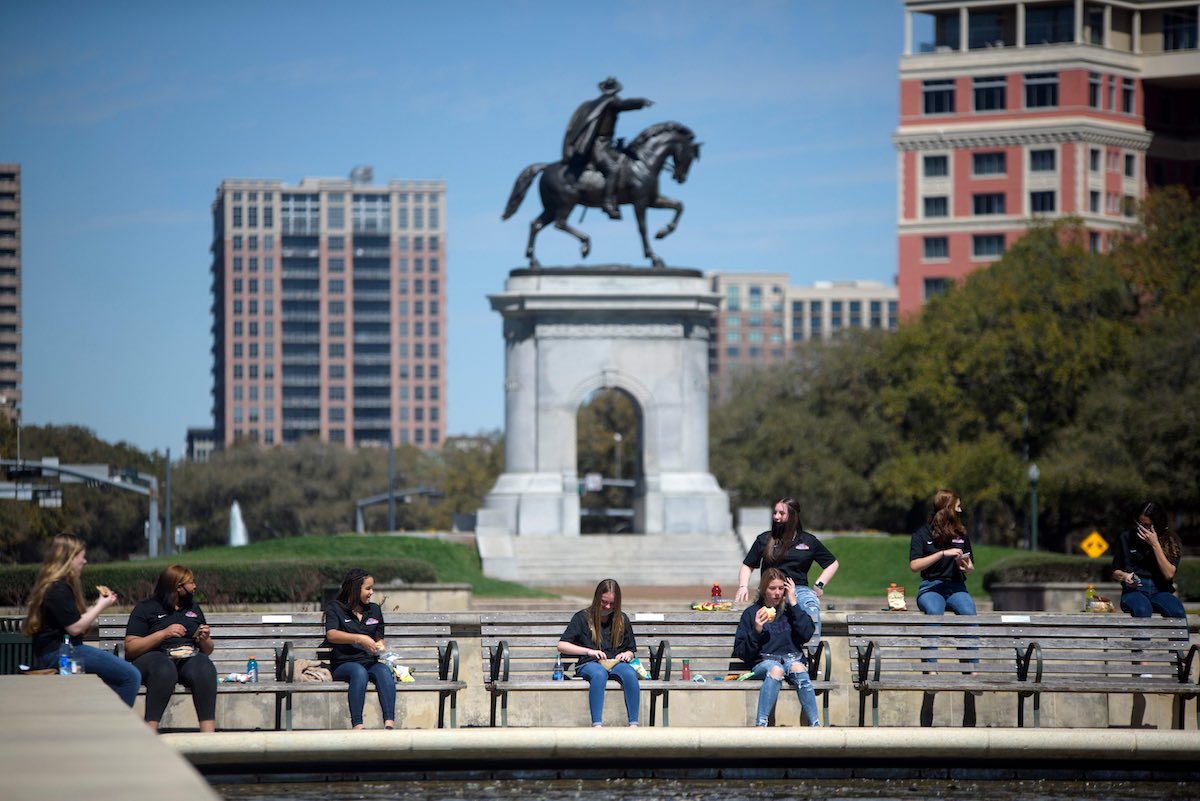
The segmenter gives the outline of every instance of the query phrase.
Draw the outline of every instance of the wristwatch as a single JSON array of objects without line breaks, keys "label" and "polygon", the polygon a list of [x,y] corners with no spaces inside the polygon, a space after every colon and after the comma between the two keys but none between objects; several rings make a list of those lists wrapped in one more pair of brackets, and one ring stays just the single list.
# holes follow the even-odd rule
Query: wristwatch
[{"label": "wristwatch", "polygon": [[823,589],[825,586],[825,582],[819,580],[813,585],[817,589]]}]

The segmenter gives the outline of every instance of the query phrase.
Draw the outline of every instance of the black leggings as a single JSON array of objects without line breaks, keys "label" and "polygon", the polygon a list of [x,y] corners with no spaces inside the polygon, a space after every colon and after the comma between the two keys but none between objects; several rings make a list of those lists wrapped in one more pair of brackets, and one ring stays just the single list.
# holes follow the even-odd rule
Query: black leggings
[{"label": "black leggings", "polygon": [[207,655],[199,652],[191,657],[174,660],[163,651],[151,651],[137,658],[132,664],[141,672],[142,682],[146,687],[145,720],[149,722],[159,722],[167,706],[174,688],[177,682],[191,689],[194,707],[199,721],[215,720],[215,712],[217,689],[217,676],[215,667]]}]

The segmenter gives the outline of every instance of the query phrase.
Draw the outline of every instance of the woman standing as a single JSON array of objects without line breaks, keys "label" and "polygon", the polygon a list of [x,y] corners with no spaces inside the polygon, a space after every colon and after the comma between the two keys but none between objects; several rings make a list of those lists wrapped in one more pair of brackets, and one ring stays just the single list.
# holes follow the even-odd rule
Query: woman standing
[{"label": "woman standing", "polygon": [[755,726],[766,727],[777,700],[784,677],[795,687],[802,710],[810,726],[820,727],[816,697],[810,680],[806,645],[814,633],[815,627],[808,615],[798,607],[795,582],[777,568],[766,568],[762,573],[758,601],[743,612],[735,635],[734,656],[754,666],[753,673],[761,682]]},{"label": "woman standing", "polygon": [[65,637],[69,637],[78,659],[82,659],[84,673],[97,674],[130,708],[135,703],[139,687],[139,674],[135,668],[113,654],[82,644],[82,636],[89,631],[102,611],[117,603],[117,594],[101,586],[99,597],[90,607],[85,606],[80,578],[81,571],[86,562],[86,546],[82,539],[70,534],[60,534],[52,540],[29,598],[29,611],[22,628],[23,633],[33,639],[34,664],[40,669],[56,667],[59,649]]},{"label": "woman standing", "polygon": [[1169,527],[1165,511],[1153,502],[1146,502],[1139,510],[1134,529],[1123,532],[1120,536],[1112,564],[1112,578],[1122,584],[1120,608],[1134,617],[1151,617],[1154,611],[1171,618],[1185,618],[1186,614],[1183,604],[1173,593],[1173,582],[1181,557],[1181,542],[1179,536]]},{"label": "woman standing", "polygon": [[640,698],[640,683],[637,673],[630,664],[636,653],[636,642],[630,619],[621,611],[621,592],[619,584],[613,579],[604,579],[597,585],[591,606],[575,613],[561,637],[557,647],[560,654],[576,657],[575,674],[589,681],[589,707],[592,727],[601,727],[606,686],[609,678],[614,678],[622,685],[629,727],[639,726]]},{"label": "woman standing", "polygon": [[[821,641],[820,600],[826,587],[838,570],[839,565],[833,554],[813,535],[803,529],[798,500],[789,497],[781,499],[774,504],[772,529],[759,535],[748,551],[739,570],[738,585],[734,600],[739,603],[748,599],[749,583],[753,570],[775,566],[794,581],[796,602],[809,616],[814,625],[814,633],[810,644],[813,648]],[[814,561],[823,568],[811,590],[808,584],[808,573]]]},{"label": "woman standing", "polygon": [[128,620],[124,642],[125,658],[133,663],[147,689],[144,718],[150,729],[157,732],[176,683],[189,687],[201,732],[214,733],[217,686],[217,671],[210,658],[214,645],[203,611],[194,599],[196,584],[193,572],[181,565],[172,565],[160,573],[152,596],[135,607]]},{"label": "woman standing", "polygon": [[910,544],[910,570],[921,574],[922,579],[917,596],[918,607],[927,615],[944,615],[947,608],[958,615],[976,616],[976,609],[965,583],[965,576],[974,570],[970,542],[959,516],[962,512],[960,497],[950,490],[938,490],[933,499],[934,511],[929,522],[913,533]]},{"label": "woman standing", "polygon": [[336,599],[325,609],[326,640],[333,646],[332,675],[335,680],[349,682],[348,705],[353,729],[363,729],[363,712],[368,680],[375,684],[385,729],[394,729],[396,695],[395,676],[391,667],[378,659],[378,654],[386,652],[384,619],[380,606],[373,602],[374,580],[364,569],[354,568],[346,573]]}]

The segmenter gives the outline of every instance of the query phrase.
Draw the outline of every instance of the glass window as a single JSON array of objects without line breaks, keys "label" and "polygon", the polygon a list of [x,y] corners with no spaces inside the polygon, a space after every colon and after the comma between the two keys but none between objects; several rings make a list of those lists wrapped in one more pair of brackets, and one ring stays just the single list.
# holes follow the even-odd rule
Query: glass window
[{"label": "glass window", "polygon": [[955,112],[954,91],[954,79],[936,79],[923,81],[923,110],[925,115],[942,114],[949,114]]},{"label": "glass window", "polygon": [[1101,213],[1101,192],[1093,190],[1089,192],[1089,211],[1093,213]]},{"label": "glass window", "polygon": [[1091,148],[1089,151],[1089,168],[1091,172],[1099,172],[1101,169],[1101,151],[1097,148]]},{"label": "glass window", "polygon": [[1132,178],[1136,177],[1136,156],[1132,154],[1126,154],[1124,157],[1124,175],[1127,177]]},{"label": "glass window", "polygon": [[993,175],[1003,175],[1006,171],[1006,154],[1002,152],[989,152],[972,154],[973,172],[974,176]]},{"label": "glass window", "polygon": [[925,260],[931,260],[944,259],[948,258],[948,237],[942,236],[937,236],[933,237],[925,237],[923,241],[923,256]]},{"label": "glass window", "polygon": [[948,216],[948,198],[945,196],[935,196],[931,197],[925,197],[923,201],[924,209],[924,217],[929,218],[945,217]]},{"label": "glass window", "polygon": [[997,111],[1006,109],[1006,78],[1002,76],[974,77],[973,82],[974,106],[976,111]]},{"label": "glass window", "polygon": [[1197,48],[1198,18],[1200,11],[1196,6],[1163,11],[1163,47],[1164,51],[1192,50]]},{"label": "glass window", "polygon": [[972,236],[973,244],[972,256],[979,258],[1001,256],[1004,251],[1004,236],[1001,234],[988,234],[986,235],[976,235]]},{"label": "glass window", "polygon": [[1035,191],[1030,193],[1030,209],[1032,213],[1050,213],[1056,211],[1056,193],[1053,191]]},{"label": "glass window", "polygon": [[1134,80],[1130,78],[1122,78],[1122,112],[1126,114],[1133,114],[1135,110],[1135,91]]},{"label": "glass window", "polygon": [[973,195],[973,213],[976,215],[984,215],[1005,214],[1005,195],[1002,193],[980,193]]},{"label": "glass window", "polygon": [[1072,4],[1065,3],[1046,6],[1028,5],[1025,12],[1025,41],[1027,45],[1049,44],[1070,42],[1074,41],[1074,9]]},{"label": "glass window", "polygon": [[1058,103],[1058,91],[1059,77],[1057,72],[1047,72],[1043,73],[1029,73],[1024,76],[1025,92],[1025,108],[1035,108],[1056,107]]},{"label": "glass window", "polygon": [[948,176],[948,157],[944,155],[927,155],[923,157],[923,173],[925,178]]},{"label": "glass window", "polygon": [[1089,75],[1089,106],[1096,109],[1101,109],[1101,77],[1099,73],[1091,72]]},{"label": "glass window", "polygon": [[1054,171],[1056,167],[1056,151],[1053,149],[1039,149],[1030,151],[1030,168],[1032,172]]}]

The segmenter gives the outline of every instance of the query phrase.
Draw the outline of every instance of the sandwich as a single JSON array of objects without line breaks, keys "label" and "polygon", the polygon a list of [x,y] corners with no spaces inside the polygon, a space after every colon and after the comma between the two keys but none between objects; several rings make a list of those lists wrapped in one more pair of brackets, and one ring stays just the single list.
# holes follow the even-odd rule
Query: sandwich
[{"label": "sandwich", "polygon": [[768,622],[772,622],[776,617],[776,609],[771,607],[764,607],[767,614]]},{"label": "sandwich", "polygon": [[113,594],[112,590],[105,585],[99,584],[96,587],[100,597],[107,597]]}]

